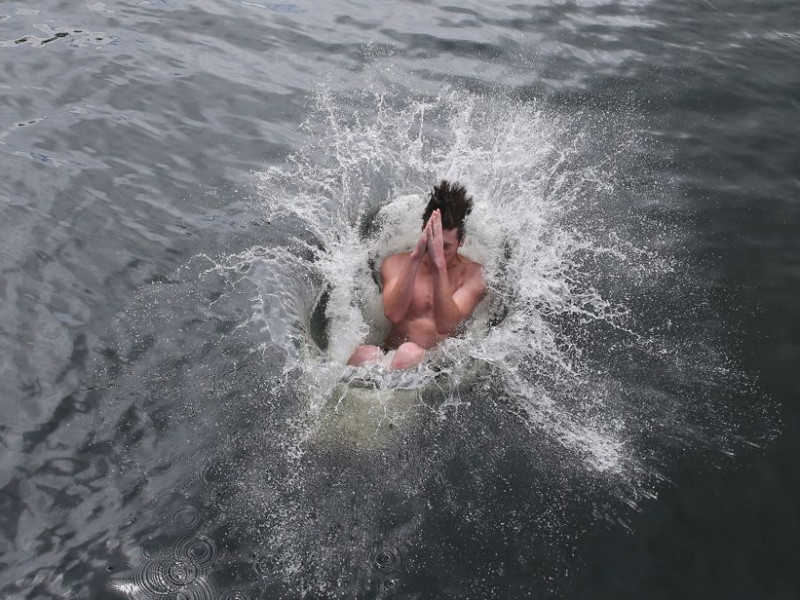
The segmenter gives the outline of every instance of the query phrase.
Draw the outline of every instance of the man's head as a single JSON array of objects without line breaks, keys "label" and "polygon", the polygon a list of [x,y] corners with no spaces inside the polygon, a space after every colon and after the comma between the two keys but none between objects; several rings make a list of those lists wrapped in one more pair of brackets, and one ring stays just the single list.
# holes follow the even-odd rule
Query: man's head
[{"label": "man's head", "polygon": [[456,182],[450,182],[443,179],[438,186],[434,186],[433,190],[430,194],[428,203],[423,214],[423,227],[427,222],[434,210],[439,209],[441,214],[442,230],[457,230],[457,236],[458,242],[462,242],[465,234],[465,218],[472,212],[473,200],[467,194],[465,188]]}]

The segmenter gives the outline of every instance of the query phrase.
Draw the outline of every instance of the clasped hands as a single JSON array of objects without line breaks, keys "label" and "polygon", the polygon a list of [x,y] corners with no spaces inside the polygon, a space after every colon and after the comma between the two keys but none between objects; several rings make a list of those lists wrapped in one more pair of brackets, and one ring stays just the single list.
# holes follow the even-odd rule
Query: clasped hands
[{"label": "clasped hands", "polygon": [[427,253],[435,267],[444,267],[446,264],[444,253],[441,217],[440,210],[435,209],[428,220],[416,245],[411,255],[413,259],[422,259]]}]

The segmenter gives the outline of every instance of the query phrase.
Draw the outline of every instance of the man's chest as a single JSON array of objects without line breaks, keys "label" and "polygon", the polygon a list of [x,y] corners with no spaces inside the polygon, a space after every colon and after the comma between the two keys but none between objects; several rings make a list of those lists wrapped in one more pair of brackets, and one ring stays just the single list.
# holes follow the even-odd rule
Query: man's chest
[{"label": "man's chest", "polygon": [[[419,272],[415,282],[411,308],[416,313],[433,313],[433,308],[436,281],[432,271]],[[461,275],[460,269],[453,269],[448,271],[448,289],[444,291],[450,296],[458,286]]]}]

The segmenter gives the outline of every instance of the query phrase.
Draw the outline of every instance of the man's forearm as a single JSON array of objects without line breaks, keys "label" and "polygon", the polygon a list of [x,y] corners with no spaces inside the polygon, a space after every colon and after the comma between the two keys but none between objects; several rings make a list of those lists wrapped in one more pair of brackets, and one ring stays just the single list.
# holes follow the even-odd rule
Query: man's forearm
[{"label": "man's forearm", "polygon": [[398,281],[393,288],[390,295],[384,295],[384,311],[385,315],[390,322],[396,323],[402,320],[405,316],[412,302],[416,277],[422,258],[411,255]]},{"label": "man's forearm", "polygon": [[434,269],[434,316],[438,333],[443,334],[448,334],[456,328],[461,320],[461,313],[457,305],[452,298],[452,292],[446,267],[442,267]]}]

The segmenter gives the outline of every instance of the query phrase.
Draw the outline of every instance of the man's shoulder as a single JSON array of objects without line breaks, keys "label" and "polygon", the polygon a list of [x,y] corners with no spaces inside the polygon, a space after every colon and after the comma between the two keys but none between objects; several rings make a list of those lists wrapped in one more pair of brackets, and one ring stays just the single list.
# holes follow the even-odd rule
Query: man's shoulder
[{"label": "man's shoulder", "polygon": [[402,258],[407,258],[411,255],[410,251],[406,251],[406,252],[397,253],[388,255],[384,260],[388,260],[392,259],[396,260]]},{"label": "man's shoulder", "polygon": [[382,264],[384,265],[402,262],[408,260],[411,253],[409,252],[404,252],[402,253],[391,254],[385,257]]},{"label": "man's shoulder", "polygon": [[465,256],[460,255],[465,273],[477,275],[483,273],[483,265]]},{"label": "man's shoulder", "polygon": [[392,254],[384,258],[381,264],[381,271],[384,272],[394,270],[402,267],[408,259],[410,255],[410,252],[405,252],[403,253]]},{"label": "man's shoulder", "polygon": [[481,290],[485,289],[485,283],[483,271],[483,265],[462,255],[460,257],[463,261],[461,275],[461,286],[464,286]]}]

